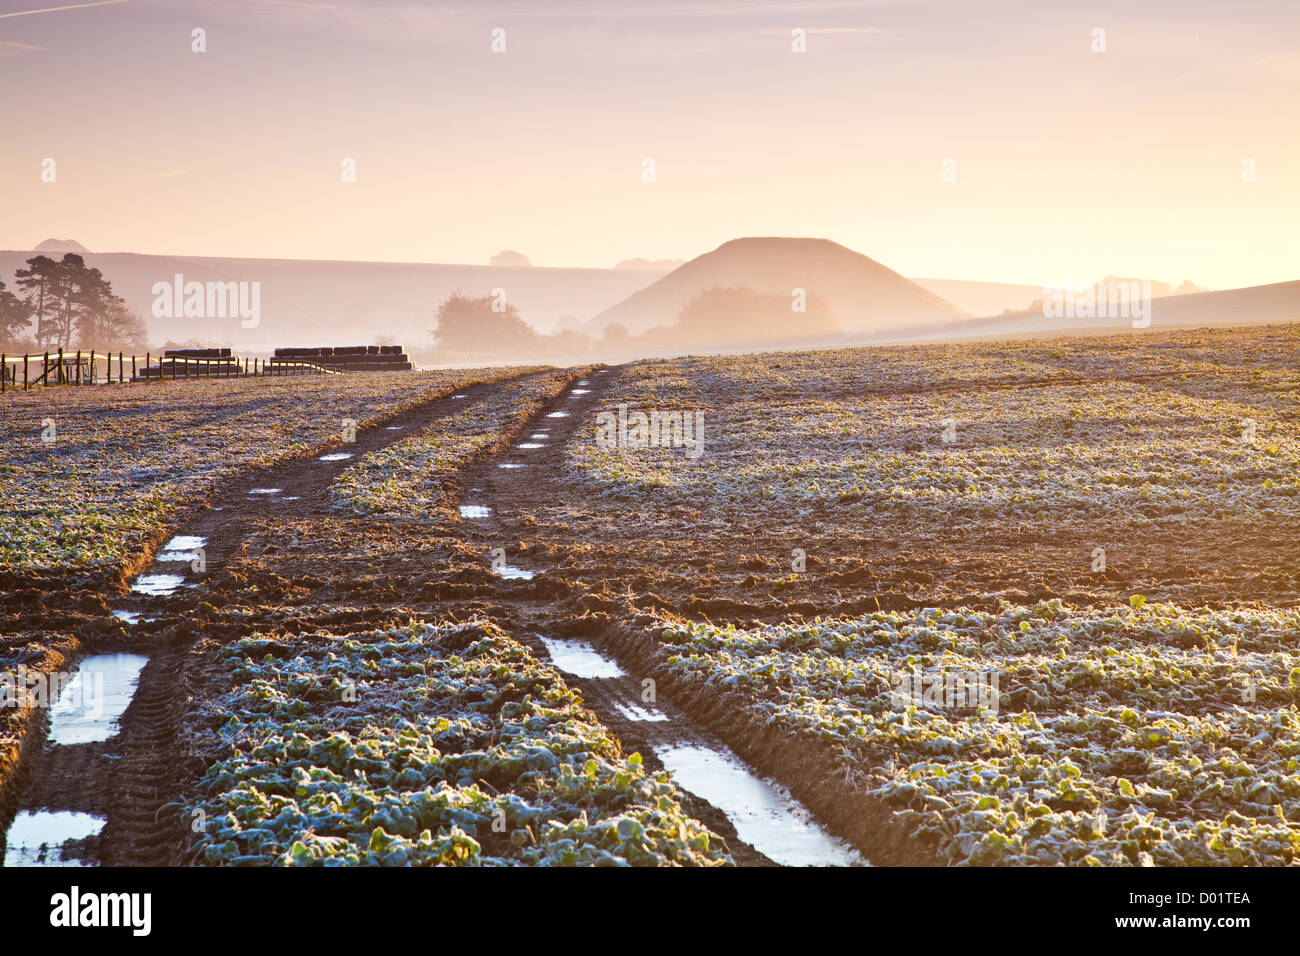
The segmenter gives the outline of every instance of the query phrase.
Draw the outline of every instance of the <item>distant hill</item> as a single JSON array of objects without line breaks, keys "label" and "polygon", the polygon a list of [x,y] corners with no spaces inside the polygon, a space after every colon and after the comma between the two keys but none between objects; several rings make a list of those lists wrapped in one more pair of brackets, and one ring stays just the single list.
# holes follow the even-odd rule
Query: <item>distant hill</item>
[{"label": "distant hill", "polygon": [[[1152,331],[1192,327],[1220,327],[1238,324],[1273,323],[1300,321],[1300,280],[1259,286],[1152,298],[1150,324],[1145,328]],[[916,325],[897,330],[886,338],[891,341],[954,340],[976,337],[1011,337],[1091,333],[1106,334],[1134,330],[1131,319],[1104,316],[1089,318],[1050,318],[1040,309],[1018,311],[1012,314]]]},{"label": "distant hill", "polygon": [[90,250],[74,240],[68,239],[61,240],[52,238],[45,240],[35,247],[34,252],[60,255],[67,253],[75,253],[85,255],[90,254]]},{"label": "distant hill", "polygon": [[511,250],[505,250],[490,258],[489,263],[490,266],[506,267],[527,268],[532,266],[531,261],[524,254]]},{"label": "distant hill", "polygon": [[[1029,309],[1035,301],[1041,301],[1045,295],[1043,286],[963,280],[925,278],[911,278],[913,282],[945,299],[974,316],[998,316],[1007,311],[1023,312]],[[1175,287],[1157,280],[1146,280],[1151,282],[1152,297],[1160,297],[1198,293],[1210,291],[1187,279]],[[1108,276],[1098,281],[1102,283],[1139,282],[1143,280]]]},{"label": "distant hill", "polygon": [[764,237],[735,239],[688,262],[647,287],[597,315],[587,327],[595,331],[617,322],[634,334],[673,323],[683,305],[701,293],[715,287],[747,287],[759,292],[789,295],[798,287],[827,301],[844,333],[872,332],[898,324],[961,318],[967,313],[870,258],[826,239]]}]

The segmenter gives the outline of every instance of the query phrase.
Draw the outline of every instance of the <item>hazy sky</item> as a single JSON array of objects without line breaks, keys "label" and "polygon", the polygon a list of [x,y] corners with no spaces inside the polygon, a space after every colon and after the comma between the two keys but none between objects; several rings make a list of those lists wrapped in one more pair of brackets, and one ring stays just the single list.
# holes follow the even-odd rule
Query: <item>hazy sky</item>
[{"label": "hazy sky", "polygon": [[[238,256],[482,263],[501,249],[518,249],[539,265],[608,267],[623,257],[689,258],[739,235],[831,237],[908,275],[1056,284],[1118,274],[1227,287],[1300,278],[1300,4],[1296,0],[1216,2],[683,2],[365,2],[357,0],[113,0],[66,10],[67,0],[0,0],[0,81],[4,110],[0,158],[0,248],[28,248],[46,237],[75,238],[93,250]],[[506,53],[492,53],[492,29],[505,29]],[[341,182],[343,159],[355,159],[357,182]],[[194,28],[206,30],[206,53],[191,52]],[[791,51],[794,29],[806,30],[807,53]],[[56,182],[40,181],[45,158],[55,159]],[[642,182],[646,158],[654,159],[656,182]],[[1105,30],[1105,53],[1092,52],[1097,28]],[[1256,182],[1242,181],[1246,159],[1255,163]],[[956,181],[943,181],[944,160],[953,160]]]}]

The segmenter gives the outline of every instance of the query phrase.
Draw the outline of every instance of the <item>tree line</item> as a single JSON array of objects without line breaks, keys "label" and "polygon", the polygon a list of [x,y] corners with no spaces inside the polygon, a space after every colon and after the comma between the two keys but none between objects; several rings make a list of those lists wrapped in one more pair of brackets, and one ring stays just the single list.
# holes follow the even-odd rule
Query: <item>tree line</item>
[{"label": "tree line", "polygon": [[66,350],[75,342],[80,348],[112,351],[141,349],[147,346],[148,329],[142,318],[130,310],[98,268],[89,267],[80,254],[67,253],[58,261],[44,255],[32,256],[15,274],[15,291],[9,291],[0,279],[0,341],[7,352],[41,352],[62,347]]}]

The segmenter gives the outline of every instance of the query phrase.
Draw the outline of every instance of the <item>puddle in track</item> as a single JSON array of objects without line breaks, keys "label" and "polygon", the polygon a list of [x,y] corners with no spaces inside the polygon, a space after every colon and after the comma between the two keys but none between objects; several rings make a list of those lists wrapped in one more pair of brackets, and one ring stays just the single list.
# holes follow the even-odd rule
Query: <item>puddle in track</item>
[{"label": "puddle in track", "polygon": [[459,508],[461,517],[475,519],[486,518],[490,516],[491,512],[491,508],[487,506],[477,505],[461,505]]},{"label": "puddle in track", "polygon": [[689,744],[680,744],[656,750],[657,755],[681,787],[710,802],[728,817],[740,838],[775,862],[788,866],[852,866],[866,863],[859,853],[821,829],[806,810],[780,786],[756,776],[730,751]]},{"label": "puddle in track", "polygon": [[325,455],[319,456],[318,460],[324,462],[332,462],[346,460],[354,457],[352,453],[343,453],[330,453]]},{"label": "puddle in track", "polygon": [[590,384],[589,380],[584,379],[578,381],[576,385],[583,386]]},{"label": "puddle in track", "polygon": [[251,495],[270,495],[279,494],[284,490],[281,488],[252,488],[249,493]]},{"label": "puddle in track", "polygon": [[517,445],[516,447],[522,449],[535,449],[544,447],[543,444],[535,442],[525,442]]},{"label": "puddle in track", "polygon": [[576,677],[589,679],[623,677],[627,675],[616,662],[602,655],[591,645],[581,640],[552,638],[538,635],[546,647],[552,661],[557,668]]},{"label": "puddle in track", "polygon": [[451,397],[454,399],[463,399],[467,398],[467,394],[456,394]]},{"label": "puddle in track", "polygon": [[83,840],[98,834],[105,823],[105,817],[74,811],[55,810],[22,810],[16,815],[8,832],[4,863],[5,867],[40,866],[85,866],[90,864],[74,857],[63,857],[62,846],[70,840]]},{"label": "puddle in track", "polygon": [[138,654],[114,653],[95,655],[85,658],[70,682],[63,687],[50,711],[51,722],[49,741],[54,744],[71,745],[107,740],[118,732],[118,720],[129,705],[138,685],[139,677],[148,659]]},{"label": "puddle in track", "polygon": [[527,465],[522,463],[499,463],[498,467],[502,469],[518,469],[527,467]]},{"label": "puddle in track", "polygon": [[558,418],[569,417],[569,412],[557,411],[555,412],[551,412],[546,415],[547,418]]},{"label": "puddle in track", "polygon": [[588,389],[576,388],[571,390],[571,397],[574,396],[589,394],[590,390]]},{"label": "puddle in track", "polygon": [[531,579],[535,576],[536,572],[508,565],[500,565],[502,566],[492,567],[492,571],[504,579],[518,579],[527,580]]},{"label": "puddle in track", "polygon": [[132,625],[145,621],[151,621],[155,618],[142,617],[141,612],[126,610],[113,610],[112,615],[127,624]]},{"label": "puddle in track", "polygon": [[400,425],[391,425],[385,427],[385,430],[401,430],[406,426]]},{"label": "puddle in track", "polygon": [[623,716],[632,721],[639,722],[660,722],[669,720],[667,715],[655,708],[643,708],[633,703],[625,703],[621,701],[615,701],[614,706]]},{"label": "puddle in track", "polygon": [[131,586],[133,592],[149,596],[168,596],[174,593],[184,582],[183,576],[174,574],[151,574],[139,576]]},{"label": "puddle in track", "polygon": [[207,538],[203,536],[189,535],[178,535],[169,540],[155,559],[158,562],[174,563],[178,562],[191,563],[199,559],[201,550],[207,543]]}]

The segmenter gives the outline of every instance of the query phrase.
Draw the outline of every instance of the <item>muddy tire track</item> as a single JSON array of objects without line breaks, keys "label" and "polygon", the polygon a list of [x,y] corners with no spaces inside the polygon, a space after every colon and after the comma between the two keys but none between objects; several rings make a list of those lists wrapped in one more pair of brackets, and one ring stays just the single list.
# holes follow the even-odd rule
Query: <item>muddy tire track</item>
[{"label": "muddy tire track", "polygon": [[[106,818],[98,835],[69,846],[80,859],[105,865],[177,865],[187,861],[188,834],[179,799],[204,770],[199,756],[181,751],[179,737],[185,703],[181,696],[189,650],[205,636],[207,584],[219,587],[227,561],[236,555],[252,526],[328,512],[331,481],[369,452],[378,451],[468,406],[520,375],[498,381],[477,383],[442,392],[393,415],[380,416],[371,427],[357,429],[354,443],[330,442],[271,466],[244,472],[190,511],[178,525],[185,536],[201,538],[205,568],[199,570],[191,563],[157,563],[159,546],[179,529],[159,536],[149,556],[137,564],[152,571],[171,573],[183,580],[174,592],[163,594],[118,593],[100,601],[103,618],[80,626],[71,645],[50,664],[66,669],[90,654],[123,651],[150,656],[128,705],[109,739],[70,746],[48,741],[49,711],[37,708],[21,745],[22,764],[11,777],[0,826],[5,833],[17,811],[48,809],[88,813]],[[136,616],[139,622],[125,627],[107,610],[110,603],[115,611]],[[337,446],[349,457],[323,462],[319,457]],[[261,487],[283,489],[276,495],[250,495],[249,490]]]},{"label": "muddy tire track", "polygon": [[[727,755],[736,727],[707,728],[695,709],[675,695],[664,697],[662,677],[641,658],[605,639],[612,622],[607,614],[591,612],[590,595],[547,573],[558,559],[570,574],[582,574],[581,559],[564,555],[556,543],[536,538],[539,532],[534,510],[544,503],[564,499],[564,447],[580,428],[591,425],[603,399],[606,370],[598,370],[577,383],[586,394],[568,391],[546,405],[516,434],[521,440],[500,455],[468,469],[461,483],[464,492],[461,505],[487,509],[465,520],[465,537],[487,562],[495,549],[504,549],[508,570],[524,578],[502,580],[498,587],[499,621],[565,674],[566,682],[580,690],[584,701],[629,751],[640,752],[649,770],[667,769],[659,754],[679,746]],[[743,838],[725,810],[679,783],[693,815],[726,839],[734,860],[741,866],[775,866],[776,862]],[[598,653],[613,659],[620,675],[593,677],[576,674],[557,661],[543,636],[589,643]],[[783,788],[788,783],[769,760],[761,764],[747,760]],[[618,615],[635,614],[630,599],[619,608]],[[601,568],[587,568],[591,576],[600,577]],[[835,836],[845,837],[844,827],[836,827]]]}]

